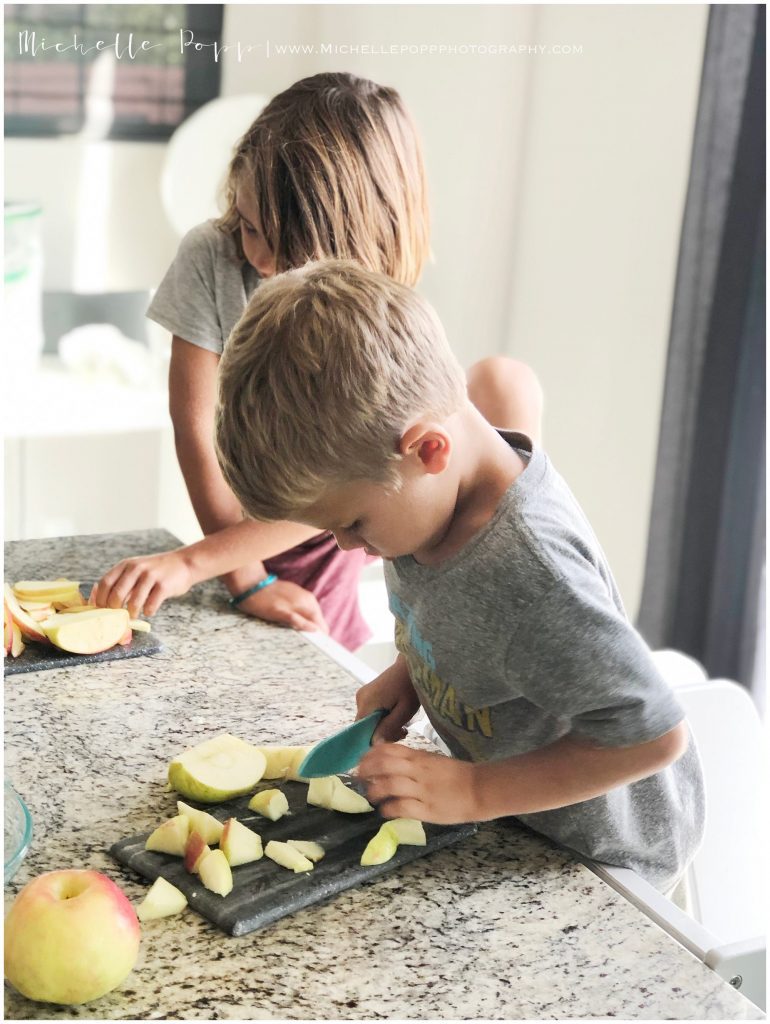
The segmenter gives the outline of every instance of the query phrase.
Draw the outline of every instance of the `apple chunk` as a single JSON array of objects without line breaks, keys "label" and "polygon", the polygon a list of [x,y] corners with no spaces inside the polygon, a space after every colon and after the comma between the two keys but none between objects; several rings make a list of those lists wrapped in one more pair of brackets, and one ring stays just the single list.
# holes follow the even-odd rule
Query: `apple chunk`
[{"label": "apple chunk", "polygon": [[223,831],[223,823],[207,812],[196,809],[181,801],[177,801],[178,814],[185,815],[190,819],[191,827],[199,833],[205,843],[218,843]]},{"label": "apple chunk", "polygon": [[289,807],[288,801],[284,793],[277,789],[268,789],[253,795],[247,807],[274,822],[284,815],[288,813]]},{"label": "apple chunk", "polygon": [[418,819],[399,818],[388,820],[383,827],[392,832],[400,845],[413,845],[424,846],[427,842],[426,836],[423,825]]},{"label": "apple chunk", "polygon": [[145,850],[160,852],[182,857],[185,855],[185,849],[190,829],[190,819],[183,815],[178,815],[162,823],[148,838],[145,844]]},{"label": "apple chunk", "polygon": [[395,834],[387,828],[387,824],[382,826],[375,836],[370,840],[363,853],[360,862],[361,866],[368,866],[380,864],[388,861],[393,857],[399,844]]},{"label": "apple chunk", "polygon": [[125,609],[90,609],[77,615],[55,614],[41,623],[41,628],[52,644],[61,649],[75,654],[92,654],[106,651],[122,641],[128,628],[129,614]]},{"label": "apple chunk", "polygon": [[268,780],[277,779],[289,779],[295,781],[304,781],[297,773],[297,769],[310,749],[306,747],[294,747],[264,746],[259,748],[266,757],[266,766],[263,778]]},{"label": "apple chunk", "polygon": [[285,868],[298,872],[313,870],[313,862],[287,843],[271,840],[266,846],[264,851],[266,856]]},{"label": "apple chunk", "polygon": [[10,652],[13,658],[15,658],[22,654],[25,649],[25,645],[23,641],[21,632],[16,623],[12,623],[12,640]]},{"label": "apple chunk", "polygon": [[4,584],[4,597],[9,614],[21,631],[23,638],[37,642],[48,643],[48,640],[40,625],[19,605],[18,601],[9,584]]},{"label": "apple chunk", "polygon": [[263,854],[261,837],[234,818],[230,818],[225,822],[220,844],[220,848],[231,867],[247,864],[262,858]]},{"label": "apple chunk", "polygon": [[204,886],[211,891],[225,897],[233,888],[233,882],[231,868],[222,850],[214,850],[204,857],[199,868],[200,877]]},{"label": "apple chunk", "polygon": [[345,813],[365,813],[375,810],[364,797],[346,786],[338,776],[331,776],[310,780],[306,803]]},{"label": "apple chunk", "polygon": [[184,856],[184,865],[186,870],[190,873],[198,873],[202,861],[211,851],[209,846],[205,843],[203,838],[198,831],[194,830],[190,832],[186,842]]},{"label": "apple chunk", "polygon": [[187,905],[187,898],[182,892],[162,877],[158,877],[153,884],[142,902],[138,906],[136,911],[138,919],[143,922],[173,915],[182,911]]},{"label": "apple chunk", "polygon": [[221,802],[251,791],[261,779],[265,766],[265,757],[256,747],[228,734],[223,734],[185,751],[169,763],[168,781],[179,794],[190,799],[205,803]]},{"label": "apple chunk", "polygon": [[287,845],[295,849],[308,859],[314,863],[320,861],[325,855],[325,850],[321,845],[315,842],[288,839]]}]

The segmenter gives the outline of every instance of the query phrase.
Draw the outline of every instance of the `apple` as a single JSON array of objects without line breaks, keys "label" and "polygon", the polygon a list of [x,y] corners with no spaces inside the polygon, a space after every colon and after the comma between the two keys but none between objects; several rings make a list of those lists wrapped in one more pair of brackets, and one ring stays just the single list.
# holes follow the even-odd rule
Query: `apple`
[{"label": "apple", "polygon": [[61,579],[54,581],[19,581],[13,585],[13,591],[18,600],[42,601],[49,602],[60,601],[65,602],[83,600],[79,590],[79,582],[66,579]]},{"label": "apple", "polygon": [[369,866],[384,863],[393,857],[399,844],[395,834],[384,824],[374,837],[370,840],[363,853],[360,862],[361,866]]},{"label": "apple", "polygon": [[253,795],[247,807],[274,822],[284,815],[288,813],[289,807],[288,801],[284,793],[277,789],[268,789]]},{"label": "apple", "polygon": [[151,624],[145,620],[137,619],[130,619],[129,625],[134,632],[141,632],[146,633],[151,632]]},{"label": "apple", "polygon": [[204,803],[221,802],[252,791],[264,773],[266,759],[259,749],[229,734],[223,734],[185,751],[170,762],[168,770],[168,781],[181,796]]},{"label": "apple", "polygon": [[76,590],[72,595],[66,598],[58,599],[54,599],[52,603],[54,607],[57,611],[70,610],[75,610],[79,608],[87,608],[88,606],[80,591]]},{"label": "apple", "polygon": [[18,894],[5,921],[5,977],[22,995],[37,1001],[69,1005],[80,1004],[97,998],[119,986],[134,967],[139,951],[140,927],[132,905],[117,885],[98,871],[73,869],[49,872],[33,879]]},{"label": "apple", "polygon": [[121,646],[127,647],[131,645],[133,634],[130,625],[124,633],[117,643]]},{"label": "apple", "polygon": [[98,653],[109,649],[120,643],[128,631],[129,614],[127,610],[102,608],[88,610],[76,615],[56,614],[50,617],[40,624],[40,628],[53,645],[68,652],[79,654],[89,654]]},{"label": "apple", "polygon": [[261,837],[234,818],[230,818],[225,822],[220,844],[220,849],[224,854],[231,867],[253,862],[261,858],[263,854]]},{"label": "apple", "polygon": [[147,839],[145,845],[146,850],[160,852],[182,857],[185,856],[185,849],[190,830],[190,819],[184,815],[177,815],[161,824]]},{"label": "apple", "polygon": [[310,780],[306,803],[345,813],[365,813],[375,810],[365,798],[345,785],[337,775]]},{"label": "apple", "polygon": [[210,852],[202,861],[199,868],[200,877],[204,886],[211,891],[224,897],[233,889],[233,882],[231,868],[224,853],[219,849]]},{"label": "apple", "polygon": [[197,830],[193,829],[190,833],[186,842],[184,854],[184,865],[186,870],[190,873],[199,873],[200,864],[206,855],[211,852],[210,848],[205,842],[201,834]]},{"label": "apple", "polygon": [[13,620],[6,601],[4,601],[3,610],[4,608],[4,650],[6,654],[10,652],[12,646],[13,632]]},{"label": "apple", "polygon": [[205,843],[218,843],[223,831],[223,823],[209,813],[194,808],[181,801],[177,801],[178,814],[185,815],[190,819],[191,827],[199,833]]},{"label": "apple", "polygon": [[137,917],[142,922],[170,916],[180,912],[187,906],[187,898],[181,891],[162,877],[158,877],[153,884],[144,899],[137,908]]},{"label": "apple", "polygon": [[48,639],[40,627],[20,606],[9,584],[4,584],[4,595],[6,604],[13,621],[18,625],[24,638],[38,642],[48,643]]},{"label": "apple", "polygon": [[295,840],[286,840],[286,844],[299,852],[309,860],[315,863],[321,860],[325,855],[325,850],[321,845],[315,842]]},{"label": "apple", "polygon": [[264,851],[265,855],[281,866],[297,872],[313,870],[313,862],[287,843],[272,840],[267,843]]},{"label": "apple", "polygon": [[21,631],[17,625],[13,622],[12,627],[12,640],[10,654],[15,658],[19,656],[25,649],[25,644],[23,643]]},{"label": "apple", "polygon": [[399,818],[389,820],[382,826],[393,833],[399,844],[424,846],[427,842],[424,827],[418,819]]},{"label": "apple", "polygon": [[51,602],[28,601],[18,599],[18,602],[21,608],[31,614],[40,611],[49,611],[53,610],[53,606]]},{"label": "apple", "polygon": [[289,779],[295,781],[305,781],[297,773],[297,769],[309,751],[309,747],[294,747],[264,746],[259,748],[266,758],[266,767],[263,775],[263,779]]}]

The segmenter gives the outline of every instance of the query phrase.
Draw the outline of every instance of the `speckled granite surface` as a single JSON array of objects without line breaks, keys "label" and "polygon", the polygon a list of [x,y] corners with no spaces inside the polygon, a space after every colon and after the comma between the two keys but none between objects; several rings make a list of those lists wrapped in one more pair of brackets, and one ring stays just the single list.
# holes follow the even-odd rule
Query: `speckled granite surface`
[{"label": "speckled granite surface", "polygon": [[[759,1011],[580,864],[524,829],[486,824],[472,839],[241,939],[228,938],[191,911],[144,926],[138,966],[118,990],[84,1007],[61,1008],[31,1003],[6,986],[5,1018],[160,1019],[761,1019]],[[152,827],[160,817],[174,813],[174,795],[163,791],[169,757],[204,737],[225,730],[255,742],[309,743],[350,720],[356,683],[301,636],[248,619],[227,609],[220,585],[211,582],[161,609],[156,620],[168,650],[154,657],[13,676],[5,682],[6,771],[30,806],[36,830],[30,854],[6,892],[6,907],[23,884],[39,872],[61,867],[89,867],[106,872],[137,903],[147,886],[113,862],[105,850],[116,839]],[[153,532],[7,544],[5,578],[95,577],[121,557],[176,546],[168,533]]]}]

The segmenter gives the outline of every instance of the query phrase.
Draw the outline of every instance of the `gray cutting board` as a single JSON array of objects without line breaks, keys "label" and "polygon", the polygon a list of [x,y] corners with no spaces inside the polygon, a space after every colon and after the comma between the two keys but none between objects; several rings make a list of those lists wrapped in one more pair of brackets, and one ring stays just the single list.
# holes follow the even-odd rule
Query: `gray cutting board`
[{"label": "gray cutting board", "polygon": [[[25,672],[38,671],[133,658],[158,653],[166,649],[154,632],[146,633],[134,632],[130,646],[115,645],[112,649],[95,654],[87,655],[72,654],[47,644],[40,644],[25,640],[25,650],[17,659],[7,655],[4,659],[4,677]],[[92,583],[81,583],[80,590],[86,600],[91,593]]]},{"label": "gray cutting board", "polygon": [[[250,795],[217,805],[189,804],[208,811],[222,821],[233,816],[261,835],[264,846],[270,840],[302,839],[319,842],[327,853],[309,872],[296,873],[278,865],[268,858],[233,868],[234,889],[224,898],[205,889],[198,876],[186,872],[181,858],[144,850],[149,832],[116,842],[110,849],[112,856],[147,879],[154,880],[160,875],[185,893],[190,907],[228,934],[238,936],[246,934],[361,883],[397,869],[406,863],[473,835],[477,828],[475,824],[448,826],[425,825],[427,846],[399,846],[393,858],[382,865],[361,868],[360,859],[367,842],[378,830],[383,820],[377,813],[345,814],[307,805],[307,785],[295,782],[277,783],[273,781],[261,784],[257,789],[281,788],[288,798],[290,813],[274,823],[247,808]],[[354,788],[360,787],[346,775],[340,777]]]}]

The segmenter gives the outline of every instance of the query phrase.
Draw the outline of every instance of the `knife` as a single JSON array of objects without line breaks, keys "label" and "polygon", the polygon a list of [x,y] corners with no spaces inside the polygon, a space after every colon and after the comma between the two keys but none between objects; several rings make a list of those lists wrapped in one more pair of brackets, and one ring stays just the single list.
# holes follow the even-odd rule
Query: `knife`
[{"label": "knife", "polygon": [[316,778],[334,775],[347,771],[356,766],[370,747],[373,734],[381,719],[388,713],[387,709],[381,708],[317,743],[306,756],[297,770],[297,775],[308,778]]}]

